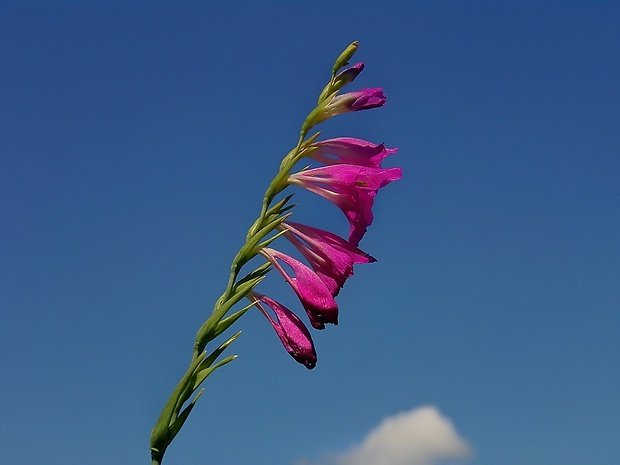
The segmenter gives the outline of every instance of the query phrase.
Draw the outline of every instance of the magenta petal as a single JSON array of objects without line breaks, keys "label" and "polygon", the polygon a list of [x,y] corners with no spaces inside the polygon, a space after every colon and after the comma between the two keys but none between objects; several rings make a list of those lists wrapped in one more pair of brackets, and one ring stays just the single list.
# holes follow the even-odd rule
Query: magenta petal
[{"label": "magenta petal", "polygon": [[[317,359],[315,348],[310,334],[308,330],[301,320],[291,311],[286,307],[278,302],[264,295],[251,291],[250,296],[257,304],[257,306],[270,322],[288,353],[298,362],[310,369],[315,367]],[[277,321],[275,321],[259,302],[266,304],[271,308],[277,317]]]},{"label": "magenta petal", "polygon": [[376,89],[364,89],[356,94],[358,94],[356,99],[351,106],[352,110],[356,111],[374,108],[384,105],[386,101],[386,97],[382,89],[378,88]]},{"label": "magenta petal", "polygon": [[347,164],[338,164],[302,171],[289,176],[289,182],[298,185],[331,201],[341,209],[350,223],[349,241],[356,247],[374,218],[371,210],[377,191],[389,183],[402,177],[402,170],[398,168],[383,169]]},{"label": "magenta petal", "polygon": [[315,148],[308,156],[311,158],[326,164],[346,163],[377,168],[380,168],[381,163],[384,158],[392,154],[396,153],[398,149],[389,149],[385,148],[384,144],[374,144],[364,140],[353,138],[335,138],[318,142],[312,146]]},{"label": "magenta petal", "polygon": [[353,265],[358,264],[375,262],[375,259],[336,234],[320,229],[292,222],[284,222],[280,228],[286,231],[285,235],[304,256],[330,291],[333,296],[337,295],[347,279],[353,274]]},{"label": "magenta petal", "polygon": [[336,107],[342,106],[346,108],[350,111],[357,111],[379,107],[385,104],[386,100],[386,96],[381,88],[366,88],[359,91],[351,92],[336,96],[330,104]]},{"label": "magenta petal", "polygon": [[[338,306],[329,290],[317,274],[311,269],[296,259],[274,249],[264,248],[261,252],[282,275],[291,286],[297,295],[309,318],[312,326],[317,329],[324,329],[326,323],[338,324]],[[279,260],[285,263],[293,269],[295,277],[291,277],[280,264]]]},{"label": "magenta petal", "polygon": [[317,124],[331,117],[348,112],[357,111],[375,108],[384,105],[386,101],[386,97],[381,88],[367,88],[359,91],[351,92],[340,95],[337,95],[322,108],[322,112],[313,120],[313,124]]},{"label": "magenta petal", "polygon": [[340,87],[345,84],[352,82],[362,71],[364,68],[364,63],[360,62],[342,71],[337,75],[335,76],[334,81],[340,84],[339,88]]}]

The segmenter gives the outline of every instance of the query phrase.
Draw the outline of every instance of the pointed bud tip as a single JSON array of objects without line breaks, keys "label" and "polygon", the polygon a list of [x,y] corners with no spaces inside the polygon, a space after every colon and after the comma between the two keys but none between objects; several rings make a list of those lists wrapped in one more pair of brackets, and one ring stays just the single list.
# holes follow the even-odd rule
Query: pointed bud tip
[{"label": "pointed bud tip", "polygon": [[359,46],[359,41],[354,41],[343,51],[337,59],[335,63],[332,71],[334,76],[341,68],[347,65],[349,61],[353,56],[356,52]]}]

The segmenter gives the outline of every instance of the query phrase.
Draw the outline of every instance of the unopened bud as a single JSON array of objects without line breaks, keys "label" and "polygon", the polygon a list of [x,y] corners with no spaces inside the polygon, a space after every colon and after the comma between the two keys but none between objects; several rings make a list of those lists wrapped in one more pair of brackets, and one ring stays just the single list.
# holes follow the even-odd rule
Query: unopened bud
[{"label": "unopened bud", "polygon": [[361,72],[364,68],[364,63],[360,62],[342,71],[332,78],[332,79],[326,86],[321,93],[318,100],[320,103],[337,92],[343,87],[354,80]]},{"label": "unopened bud", "polygon": [[339,70],[347,65],[348,65],[349,61],[353,56],[356,52],[359,46],[359,41],[355,41],[349,45],[340,55],[337,59],[335,63],[332,71],[332,75],[336,75]]},{"label": "unopened bud", "polygon": [[341,89],[342,87],[351,82],[359,75],[364,68],[364,63],[360,62],[342,71],[334,77],[334,79],[332,87],[332,91],[336,91]]}]

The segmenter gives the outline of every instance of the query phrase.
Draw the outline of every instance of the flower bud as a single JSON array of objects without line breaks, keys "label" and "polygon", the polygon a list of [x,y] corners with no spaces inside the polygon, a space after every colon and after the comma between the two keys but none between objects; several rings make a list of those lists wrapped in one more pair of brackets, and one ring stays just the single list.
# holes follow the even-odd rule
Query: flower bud
[{"label": "flower bud", "polygon": [[350,60],[356,52],[359,46],[359,41],[355,41],[349,45],[340,55],[337,59],[335,63],[332,71],[332,75],[336,75],[337,72],[348,64]]},{"label": "flower bud", "polygon": [[332,78],[332,79],[325,87],[321,93],[318,100],[320,103],[337,93],[342,87],[351,82],[359,75],[364,68],[364,62],[360,62],[342,71]]},{"label": "flower bud", "polygon": [[336,91],[341,89],[342,87],[351,82],[359,75],[364,68],[364,62],[360,62],[340,72],[334,79],[331,88],[332,91]]}]

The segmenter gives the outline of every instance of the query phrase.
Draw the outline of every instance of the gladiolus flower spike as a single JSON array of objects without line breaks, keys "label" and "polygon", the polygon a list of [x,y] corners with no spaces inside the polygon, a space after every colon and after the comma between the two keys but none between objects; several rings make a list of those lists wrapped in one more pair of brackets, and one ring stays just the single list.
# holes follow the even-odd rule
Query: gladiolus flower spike
[{"label": "gladiolus flower spike", "polygon": [[[360,45],[355,41],[341,53],[332,69],[330,78],[319,95],[318,102],[302,124],[297,144],[281,161],[280,168],[266,190],[260,213],[247,232],[245,242],[233,259],[226,288],[216,302],[211,314],[198,330],[194,343],[194,351],[189,367],[170,396],[152,432],[150,446],[153,465],[160,465],[166,450],[186,421],[202,391],[199,387],[213,371],[235,359],[236,355],[217,360],[237,337],[238,333],[212,348],[206,349],[218,336],[226,331],[251,308],[255,307],[267,318],[287,352],[298,362],[311,370],[316,364],[317,356],[309,330],[295,313],[277,301],[254,290],[272,269],[276,269],[296,294],[313,328],[324,329],[327,323],[338,324],[339,309],[335,299],[356,265],[375,262],[372,256],[357,247],[373,220],[372,207],[379,189],[402,177],[401,168],[385,168],[381,166],[386,157],[395,153],[397,149],[351,137],[340,137],[321,141],[319,132],[309,135],[314,126],[340,114],[376,108],[385,105],[386,98],[382,88],[368,88],[339,94],[340,90],[357,79],[364,69],[364,63],[348,64]],[[350,225],[348,240],[329,231],[290,221],[295,205],[290,203],[292,194],[279,199],[281,193],[291,185],[301,187],[329,200],[342,210]],[[307,261],[307,265],[271,246],[282,237],[287,239]],[[295,172],[295,167],[303,157],[323,165]],[[251,271],[244,269],[260,255],[267,260]],[[240,309],[232,310],[244,298],[250,299],[250,304]]]}]

